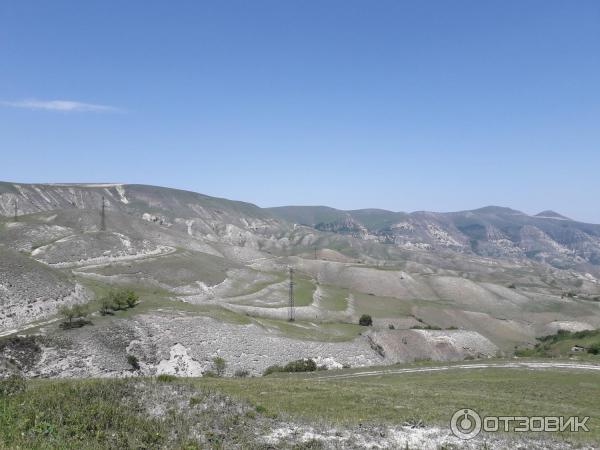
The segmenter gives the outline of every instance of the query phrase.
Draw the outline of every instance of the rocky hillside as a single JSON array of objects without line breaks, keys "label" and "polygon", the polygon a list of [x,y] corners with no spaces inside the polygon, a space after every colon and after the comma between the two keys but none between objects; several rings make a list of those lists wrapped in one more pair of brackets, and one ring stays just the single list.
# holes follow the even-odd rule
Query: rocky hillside
[{"label": "rocky hillside", "polygon": [[[107,212],[124,214],[190,235],[239,245],[259,247],[270,246],[269,242],[256,242],[261,238],[281,240],[288,237],[292,242],[280,241],[279,246],[295,248],[314,244],[305,240],[306,232],[301,236],[293,236],[294,224],[305,225],[319,231],[349,236],[365,241],[392,245],[399,248],[432,251],[448,251],[494,258],[507,258],[530,259],[562,269],[570,269],[597,274],[600,269],[600,226],[573,221],[553,211],[545,211],[533,216],[512,209],[492,206],[475,210],[448,213],[420,212],[409,213],[372,209],[344,211],[322,206],[291,206],[263,209],[252,204],[211,197],[187,191],[143,185],[109,184],[55,184],[39,185],[8,183],[0,183],[0,215],[11,216],[58,210],[100,210],[103,196]],[[102,225],[97,214],[89,225],[88,231],[99,230]]]},{"label": "rocky hillside", "polygon": [[[36,185],[0,183],[0,336],[33,335],[40,349],[16,369],[29,376],[124,376],[129,370],[128,354],[137,357],[140,373],[151,375],[166,373],[195,376],[208,372],[215,356],[228,360],[228,375],[240,369],[256,376],[269,366],[309,357],[326,367],[381,365],[426,358],[446,360],[495,356],[560,329],[587,329],[600,327],[600,266],[598,262],[598,226],[578,223],[548,211],[532,217],[503,207],[456,213],[396,213],[380,210],[340,211],[330,208],[295,207],[264,209],[248,204],[167,188],[123,184]],[[99,308],[115,289],[133,289],[140,295],[140,305],[131,310]],[[89,314],[79,329],[63,328],[61,307],[85,303]],[[295,323],[289,323],[289,267],[295,271]],[[13,351],[0,351],[0,366],[15,367]],[[368,329],[358,324],[363,313],[371,316],[374,324]]]},{"label": "rocky hillside", "polygon": [[471,253],[487,257],[529,258],[558,268],[597,272],[600,262],[600,226],[573,221],[553,211],[545,211],[533,216],[512,209],[492,206],[470,211],[445,213],[423,212],[408,213],[371,209],[344,211],[319,206],[313,207],[291,207],[269,208],[271,213],[282,219],[313,227],[319,230],[347,234],[361,239],[396,245],[400,247],[430,250],[448,249],[462,253]]}]

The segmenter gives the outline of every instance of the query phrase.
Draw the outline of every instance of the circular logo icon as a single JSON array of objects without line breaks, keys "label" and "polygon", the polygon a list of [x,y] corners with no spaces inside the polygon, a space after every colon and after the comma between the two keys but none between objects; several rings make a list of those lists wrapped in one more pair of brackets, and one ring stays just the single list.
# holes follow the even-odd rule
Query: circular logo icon
[{"label": "circular logo icon", "polygon": [[471,409],[461,409],[454,413],[451,419],[450,426],[453,434],[460,439],[468,440],[473,438],[478,435],[481,430],[482,423],[481,418],[477,412]]}]

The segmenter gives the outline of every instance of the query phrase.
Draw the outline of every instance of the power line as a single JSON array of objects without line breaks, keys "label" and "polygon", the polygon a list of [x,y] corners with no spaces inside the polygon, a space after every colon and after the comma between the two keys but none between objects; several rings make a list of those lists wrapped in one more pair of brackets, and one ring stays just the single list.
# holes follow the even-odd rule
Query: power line
[{"label": "power line", "polygon": [[295,320],[294,294],[293,289],[294,288],[293,273],[294,272],[292,267],[290,267],[289,270],[289,321],[291,322]]},{"label": "power line", "polygon": [[102,196],[101,219],[101,230],[104,231],[106,230],[105,215],[105,198],[106,197]]}]

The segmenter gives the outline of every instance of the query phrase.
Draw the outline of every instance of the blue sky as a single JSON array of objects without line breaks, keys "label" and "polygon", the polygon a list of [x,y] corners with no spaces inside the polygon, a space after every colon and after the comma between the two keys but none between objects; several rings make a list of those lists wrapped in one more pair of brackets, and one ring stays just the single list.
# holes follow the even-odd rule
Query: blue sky
[{"label": "blue sky", "polygon": [[405,211],[422,210],[451,211],[497,204],[533,213],[549,208],[580,220],[600,223],[600,1],[590,1],[318,1],[46,1],[8,0],[0,4],[0,179],[23,182],[88,182],[111,181],[171,186],[268,206],[291,204],[322,204],[347,209],[374,207]]}]

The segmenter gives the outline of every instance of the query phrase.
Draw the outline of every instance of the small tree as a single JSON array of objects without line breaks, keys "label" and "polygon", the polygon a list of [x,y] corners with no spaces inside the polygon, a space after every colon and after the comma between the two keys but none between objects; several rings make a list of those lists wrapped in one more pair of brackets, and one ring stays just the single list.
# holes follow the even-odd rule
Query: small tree
[{"label": "small tree", "polygon": [[108,296],[106,296],[100,299],[100,312],[102,315],[106,315],[113,314],[112,310],[114,305],[112,299]]},{"label": "small tree", "polygon": [[217,375],[220,377],[224,375],[226,367],[226,362],[224,358],[218,356],[213,358],[213,363],[214,369]]},{"label": "small tree", "polygon": [[118,291],[111,291],[109,295],[112,301],[113,305],[113,309],[118,310],[122,310],[127,308],[127,296],[125,292],[120,290]]},{"label": "small tree", "polygon": [[59,308],[59,312],[64,318],[70,327],[72,325],[72,321],[75,316],[75,311],[70,307],[66,306],[62,306]]},{"label": "small tree", "polygon": [[128,309],[133,307],[138,303],[139,297],[135,291],[131,290],[128,290],[124,292],[125,297],[125,301],[127,305]]},{"label": "small tree", "polygon": [[82,319],[88,315],[88,308],[84,305],[76,304],[71,307],[63,306],[59,309],[59,313],[65,318],[66,322],[63,322],[64,328],[73,328],[75,324],[72,319],[77,319],[77,325],[80,326],[84,325],[86,323]]},{"label": "small tree", "polygon": [[364,326],[372,326],[373,321],[371,316],[366,314],[364,314],[360,317],[359,321],[359,325]]},{"label": "small tree", "polygon": [[79,304],[77,304],[72,307],[76,318],[82,319],[88,316],[88,312],[89,314],[87,306]]}]

